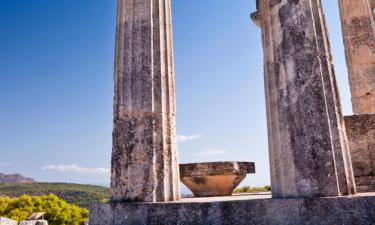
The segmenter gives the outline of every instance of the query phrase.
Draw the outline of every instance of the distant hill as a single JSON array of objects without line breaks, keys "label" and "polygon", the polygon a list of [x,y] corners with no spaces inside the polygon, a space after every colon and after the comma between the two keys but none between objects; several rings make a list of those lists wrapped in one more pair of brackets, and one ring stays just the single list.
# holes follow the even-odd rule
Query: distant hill
[{"label": "distant hill", "polygon": [[19,174],[6,174],[0,173],[0,183],[17,183],[21,184],[26,183],[31,183],[36,182],[33,179],[25,177]]},{"label": "distant hill", "polygon": [[65,200],[69,203],[85,208],[89,208],[90,204],[106,201],[109,197],[109,188],[100,186],[88,185],[73,184],[63,183],[40,183],[18,184],[14,184],[4,183],[0,185],[0,196],[3,195],[11,197],[18,197],[24,194],[33,196],[37,196],[44,195],[52,193]]}]

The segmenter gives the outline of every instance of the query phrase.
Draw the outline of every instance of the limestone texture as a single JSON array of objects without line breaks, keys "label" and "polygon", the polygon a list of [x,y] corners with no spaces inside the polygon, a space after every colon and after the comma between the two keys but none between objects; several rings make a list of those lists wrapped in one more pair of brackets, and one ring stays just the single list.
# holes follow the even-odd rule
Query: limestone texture
[{"label": "limestone texture", "polygon": [[346,127],[350,146],[353,168],[358,192],[375,192],[375,114],[371,114],[367,115],[359,115],[349,116],[345,117]]},{"label": "limestone texture", "polygon": [[180,196],[179,189],[179,181],[178,158],[176,142],[175,113],[175,84],[174,75],[170,0],[118,0],[115,64],[114,80],[115,84],[113,141],[111,191],[111,201],[138,201],[149,202],[178,200]]},{"label": "limestone texture", "polygon": [[255,164],[251,162],[212,162],[208,163],[202,163],[180,164],[180,175],[182,183],[186,185],[193,193],[195,197],[204,197],[223,196],[227,196],[232,195],[234,190],[244,179],[248,173],[255,173]]},{"label": "limestone texture", "polygon": [[18,225],[18,222],[7,218],[1,217],[0,218],[0,225]]},{"label": "limestone texture", "polygon": [[264,57],[265,85],[271,173],[272,193],[275,198],[324,197],[346,195],[355,193],[355,184],[345,130],[345,125],[341,110],[341,105],[332,60],[325,19],[320,0],[257,0],[257,12],[251,15],[255,23],[261,27]]},{"label": "limestone texture", "polygon": [[351,90],[353,111],[355,115],[366,114],[375,114],[375,25],[374,14],[375,0],[339,0],[341,18],[347,65],[348,67],[350,86]]},{"label": "limestone texture", "polygon": [[205,201],[166,203],[122,203],[100,204],[94,205],[90,211],[90,225],[375,225],[375,195],[364,195],[362,196],[300,199],[264,199],[242,200],[243,197],[232,196],[231,200],[217,201]]}]

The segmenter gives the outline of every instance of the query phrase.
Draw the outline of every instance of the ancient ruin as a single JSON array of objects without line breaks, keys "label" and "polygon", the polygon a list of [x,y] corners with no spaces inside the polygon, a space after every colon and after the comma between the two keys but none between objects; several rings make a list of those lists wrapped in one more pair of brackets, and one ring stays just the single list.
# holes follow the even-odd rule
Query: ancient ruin
[{"label": "ancient ruin", "polygon": [[200,163],[180,164],[180,172],[181,182],[187,186],[193,193],[195,197],[205,197],[228,196],[232,195],[234,190],[245,178],[247,174],[251,173],[255,173],[255,164],[251,162],[213,162],[209,163]]},{"label": "ancient ruin", "polygon": [[345,47],[346,59],[348,67],[349,79],[352,97],[353,110],[355,115],[368,114],[375,114],[375,28],[374,12],[375,4],[375,0],[341,0],[339,1],[342,25],[343,36]]},{"label": "ancient ruin", "polygon": [[344,42],[351,90],[353,111],[355,115],[345,117],[352,158],[353,167],[359,192],[375,191],[375,168],[374,131],[375,109],[375,23],[373,9],[374,11],[375,1],[356,1],[344,0],[340,2],[340,9]]},{"label": "ancient ruin", "polygon": [[150,202],[179,200],[179,172],[176,142],[175,113],[175,92],[172,45],[172,33],[169,1],[141,1],[118,0],[118,7],[115,66],[115,77],[114,119],[111,192],[112,200],[125,201],[143,201]]},{"label": "ancient ruin", "polygon": [[357,185],[357,191],[364,192],[375,191],[375,108],[375,23],[374,14],[375,0],[341,0],[339,2],[347,65],[352,98],[352,106],[354,115],[345,117],[347,133],[349,142],[354,173]]},{"label": "ancient ruin", "polygon": [[290,2],[282,1],[265,1],[257,0],[257,12],[252,16],[256,23],[261,27],[264,52],[266,103],[267,109],[271,181],[273,197],[279,198],[300,197],[337,196],[351,194],[355,192],[353,175],[350,163],[347,141],[344,130],[341,108],[332,62],[326,26],[320,1],[313,1],[303,0]]},{"label": "ancient ruin", "polygon": [[[206,196],[219,195],[218,191],[210,191],[210,185],[197,186],[202,181],[216,182],[210,175],[221,176],[230,174],[232,187],[247,172],[253,172],[251,168],[241,170],[233,164],[214,169],[213,164],[182,165],[179,171],[176,145],[175,124],[175,108],[170,0],[118,0],[116,48],[114,118],[112,167],[112,201],[107,204],[98,204],[91,207],[90,224],[95,225],[113,224],[204,225],[221,225],[225,224],[248,225],[375,225],[375,192],[356,194],[356,191],[374,191],[375,102],[374,57],[375,24],[373,11],[375,0],[339,0],[352,95],[353,107],[355,115],[344,119],[333,65],[325,18],[320,0],[257,0],[257,11],[252,14],[252,19],[261,29],[264,54],[264,74],[272,190],[272,196],[251,195],[224,197],[180,199],[179,188],[179,172],[184,182],[195,187]],[[223,168],[234,169],[231,173]],[[196,183],[194,177],[199,177]]]},{"label": "ancient ruin", "polygon": [[375,192],[375,115],[366,114],[368,115],[347,116],[345,119],[351,154],[353,169],[355,175],[357,191],[360,192]]}]

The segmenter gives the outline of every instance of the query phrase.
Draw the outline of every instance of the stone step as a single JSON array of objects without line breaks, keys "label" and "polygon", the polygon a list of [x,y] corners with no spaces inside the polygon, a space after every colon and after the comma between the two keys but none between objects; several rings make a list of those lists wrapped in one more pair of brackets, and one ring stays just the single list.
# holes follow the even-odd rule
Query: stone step
[{"label": "stone step", "polygon": [[90,211],[90,225],[203,225],[375,225],[375,192],[348,197],[319,198],[301,199],[270,199],[270,196],[248,195],[236,196],[220,198],[193,198],[176,202],[166,203],[120,203],[98,204],[93,206]]}]

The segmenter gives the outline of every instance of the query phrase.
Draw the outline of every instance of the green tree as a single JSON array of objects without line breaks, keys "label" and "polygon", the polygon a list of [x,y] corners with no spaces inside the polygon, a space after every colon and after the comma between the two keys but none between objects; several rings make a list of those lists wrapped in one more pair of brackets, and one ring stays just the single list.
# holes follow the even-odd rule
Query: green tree
[{"label": "green tree", "polygon": [[272,189],[273,188],[269,185],[265,185],[267,186],[260,187],[256,187],[244,186],[241,188],[239,188],[235,189],[234,193],[247,193],[264,192],[271,191]]},{"label": "green tree", "polygon": [[50,194],[51,195],[37,196],[33,196],[23,195],[18,198],[0,197],[0,216],[2,216],[18,221],[24,220],[34,212],[46,212],[45,217],[48,221],[50,225],[83,225],[87,221],[88,217],[88,210],[79,207],[68,203],[54,195]]}]

